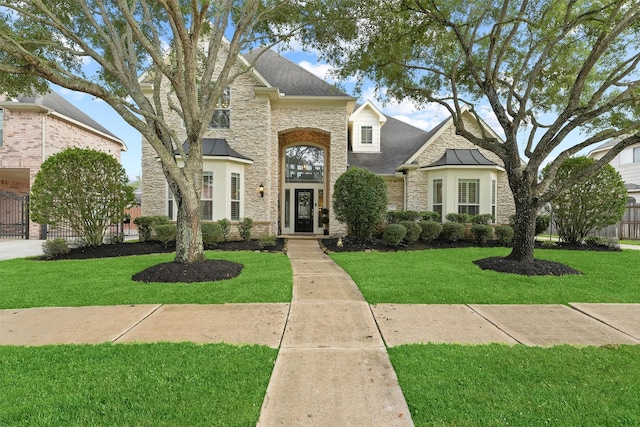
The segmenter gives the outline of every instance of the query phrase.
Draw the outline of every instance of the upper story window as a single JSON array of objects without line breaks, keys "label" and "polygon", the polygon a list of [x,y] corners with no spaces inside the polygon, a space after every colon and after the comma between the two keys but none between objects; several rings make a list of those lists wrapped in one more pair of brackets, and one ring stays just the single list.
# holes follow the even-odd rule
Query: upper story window
[{"label": "upper story window", "polygon": [[640,162],[640,147],[635,147],[633,150],[633,162],[637,163]]},{"label": "upper story window", "polygon": [[373,142],[373,126],[361,126],[361,134],[360,143],[363,144],[372,144]]},{"label": "upper story window", "polygon": [[318,147],[303,145],[288,147],[285,151],[285,182],[324,183],[324,150]]},{"label": "upper story window", "polygon": [[218,102],[214,111],[212,119],[209,125],[210,128],[219,129],[230,129],[230,88],[228,87],[224,89],[224,90]]},{"label": "upper story window", "polygon": [[3,140],[4,118],[4,110],[0,108],[0,146],[4,145],[3,144]]}]

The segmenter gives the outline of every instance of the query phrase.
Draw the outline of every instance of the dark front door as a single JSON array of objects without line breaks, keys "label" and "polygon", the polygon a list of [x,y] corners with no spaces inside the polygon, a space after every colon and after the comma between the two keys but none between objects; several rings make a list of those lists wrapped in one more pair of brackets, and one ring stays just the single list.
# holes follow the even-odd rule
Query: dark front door
[{"label": "dark front door", "polygon": [[313,232],[313,211],[314,197],[312,189],[295,189],[295,199],[296,203],[295,210],[295,232]]}]

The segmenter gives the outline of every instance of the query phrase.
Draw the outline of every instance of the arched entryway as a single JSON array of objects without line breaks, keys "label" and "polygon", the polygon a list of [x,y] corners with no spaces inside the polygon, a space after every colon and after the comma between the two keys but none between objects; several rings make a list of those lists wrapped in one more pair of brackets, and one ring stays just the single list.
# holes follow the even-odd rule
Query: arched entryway
[{"label": "arched entryway", "polygon": [[328,184],[330,180],[329,174],[330,142],[330,137],[329,133],[314,129],[296,129],[279,133],[280,153],[280,171],[279,226],[281,234],[321,234],[329,227],[323,223],[323,209],[328,208],[329,192]]}]

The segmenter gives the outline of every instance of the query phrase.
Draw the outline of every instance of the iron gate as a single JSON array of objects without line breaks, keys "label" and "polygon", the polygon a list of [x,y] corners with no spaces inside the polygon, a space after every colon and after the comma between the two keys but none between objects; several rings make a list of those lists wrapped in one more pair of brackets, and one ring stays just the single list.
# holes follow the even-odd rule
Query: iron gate
[{"label": "iron gate", "polygon": [[22,195],[4,191],[0,191],[0,238],[8,239],[9,238],[13,239],[17,238],[24,239],[29,239],[29,195]]}]

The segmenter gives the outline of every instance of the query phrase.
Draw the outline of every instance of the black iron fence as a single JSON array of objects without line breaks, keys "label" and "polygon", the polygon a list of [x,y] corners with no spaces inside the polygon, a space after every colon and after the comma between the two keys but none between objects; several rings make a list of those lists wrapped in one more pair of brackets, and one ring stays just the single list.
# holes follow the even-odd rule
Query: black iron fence
[{"label": "black iron fence", "polygon": [[29,239],[29,196],[9,192],[0,190],[0,238],[7,239]]},{"label": "black iron fence", "polygon": [[[45,224],[40,226],[40,239],[45,240],[59,238],[65,239],[70,242],[79,241],[80,239],[78,235],[69,227],[65,225],[56,225],[54,226]],[[129,230],[124,222],[120,224],[112,224],[107,230],[104,236],[104,243],[110,243],[122,239],[128,235]]]}]

